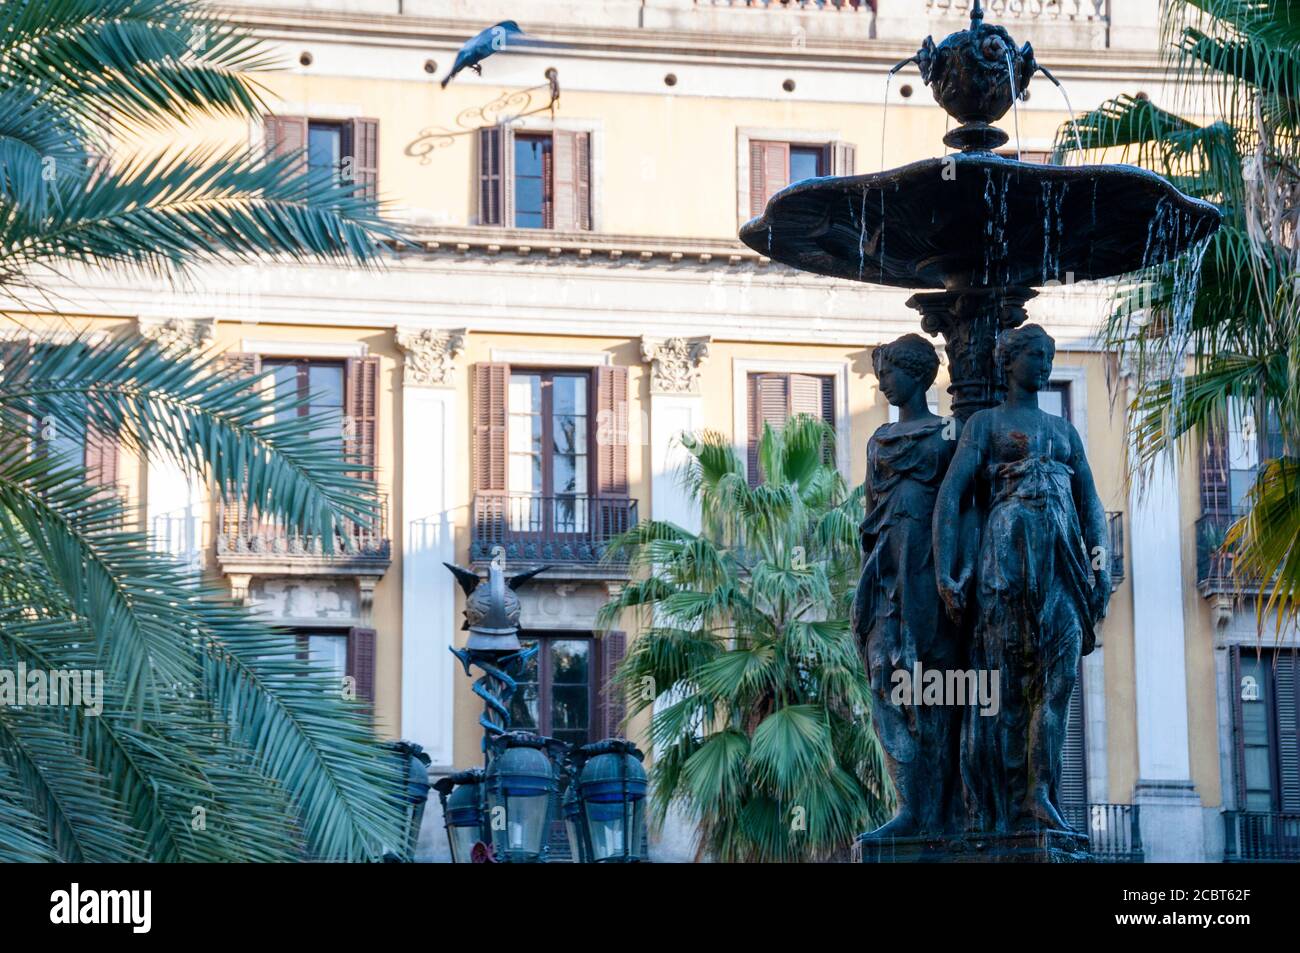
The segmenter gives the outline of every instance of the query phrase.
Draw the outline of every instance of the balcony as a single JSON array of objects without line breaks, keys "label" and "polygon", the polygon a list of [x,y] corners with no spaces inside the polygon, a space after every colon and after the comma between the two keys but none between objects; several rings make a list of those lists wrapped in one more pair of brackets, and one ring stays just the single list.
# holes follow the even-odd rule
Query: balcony
[{"label": "balcony", "polygon": [[1300,813],[1254,812],[1225,811],[1223,816],[1225,821],[1225,862],[1300,862]]},{"label": "balcony", "polygon": [[1196,523],[1197,565],[1197,585],[1203,596],[1230,593],[1258,593],[1261,587],[1259,578],[1238,577],[1235,570],[1235,554],[1223,544],[1229,528],[1246,513],[1243,509],[1234,509],[1227,513],[1210,513],[1202,516]]},{"label": "balcony", "polygon": [[1109,535],[1112,591],[1118,588],[1125,578],[1124,539],[1124,514],[1120,512],[1110,512],[1106,513]]},{"label": "balcony", "polygon": [[1075,830],[1089,834],[1090,848],[1094,861],[1104,863],[1144,863],[1144,853],[1141,837],[1139,807],[1135,805],[1103,803],[1093,803],[1065,808],[1063,812],[1066,819]]},{"label": "balcony", "polygon": [[216,557],[223,572],[262,575],[382,575],[391,562],[391,545],[388,529],[388,494],[377,494],[376,518],[367,525],[347,523],[330,544],[318,534],[293,532],[278,518],[264,517],[244,507],[217,501],[215,535]]},{"label": "balcony", "polygon": [[638,523],[637,500],[618,497],[605,498],[577,496],[479,495],[473,500],[471,522],[471,561],[485,564],[500,555],[511,568],[546,564],[576,570],[578,575],[600,578],[627,576],[627,561],[603,562],[610,540]]}]

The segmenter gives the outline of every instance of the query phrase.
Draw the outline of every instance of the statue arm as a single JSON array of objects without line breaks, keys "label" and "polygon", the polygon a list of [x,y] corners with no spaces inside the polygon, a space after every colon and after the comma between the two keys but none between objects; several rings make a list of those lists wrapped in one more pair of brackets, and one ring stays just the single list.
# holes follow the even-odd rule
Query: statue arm
[{"label": "statue arm", "polygon": [[961,552],[962,535],[959,531],[962,501],[970,494],[983,454],[985,427],[977,414],[964,427],[956,450],[938,494],[932,525],[932,540],[938,589],[950,616],[957,621],[964,609],[965,594],[975,554]]},{"label": "statue arm", "polygon": [[1094,569],[1097,585],[1097,594],[1094,600],[1095,621],[1100,621],[1105,615],[1111,592],[1111,559],[1109,533],[1104,507],[1097,492],[1093,475],[1077,430],[1068,424],[1070,432],[1073,478],[1073,492],[1088,555]]}]

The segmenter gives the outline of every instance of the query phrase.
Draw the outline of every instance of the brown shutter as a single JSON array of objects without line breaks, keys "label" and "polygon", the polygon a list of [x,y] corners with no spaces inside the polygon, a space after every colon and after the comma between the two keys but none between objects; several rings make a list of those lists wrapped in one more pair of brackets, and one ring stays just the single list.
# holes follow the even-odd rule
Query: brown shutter
[{"label": "brown shutter", "polygon": [[378,153],[378,119],[352,119],[345,125],[344,160],[346,164],[350,158],[351,180],[357,187],[357,195],[373,200],[378,199],[377,179],[379,158]]},{"label": "brown shutter", "polygon": [[621,366],[602,366],[595,369],[597,461],[596,493],[603,497],[626,497],[629,491],[628,476],[628,368]]},{"label": "brown shutter", "polygon": [[790,416],[804,414],[820,419],[825,419],[826,405],[824,394],[824,386],[828,378],[799,374],[790,375],[789,389],[790,393]]},{"label": "brown shutter", "polygon": [[375,697],[375,652],[376,630],[368,628],[351,628],[348,633],[347,660],[347,672],[355,681],[355,686],[358,699],[373,705]]},{"label": "brown shutter", "polygon": [[748,382],[747,417],[749,422],[748,433],[748,477],[751,485],[757,486],[761,481],[758,451],[765,423],[777,431],[783,427],[791,412],[790,390],[791,376],[780,374],[750,374]]},{"label": "brown shutter", "polygon": [[292,166],[294,173],[304,173],[307,167],[308,120],[304,117],[267,116],[264,120],[265,140],[268,153],[276,157],[293,154],[300,156],[300,161]]},{"label": "brown shutter", "polygon": [[480,363],[475,365],[473,403],[474,434],[473,459],[475,491],[480,494],[504,495],[507,491],[507,401],[510,371],[509,365],[502,363]]},{"label": "brown shutter", "polygon": [[1233,714],[1232,719],[1233,760],[1235,773],[1236,807],[1238,811],[1246,811],[1246,780],[1244,731],[1244,715],[1242,697],[1242,683],[1241,647],[1233,644],[1230,648],[1230,682],[1229,689]]},{"label": "brown shutter", "polygon": [[756,217],[763,213],[770,198],[788,184],[790,149],[789,143],[750,140],[750,176],[751,214]]},{"label": "brown shutter", "polygon": [[551,159],[552,169],[553,220],[547,225],[558,230],[591,230],[590,201],[590,137],[588,133],[557,130],[553,135]]},{"label": "brown shutter", "polygon": [[622,692],[613,685],[612,680],[625,655],[626,649],[626,636],[624,632],[612,631],[605,634],[600,641],[600,683],[598,704],[600,739],[626,736],[622,724],[625,714],[625,700]]},{"label": "brown shutter", "polygon": [[371,480],[376,480],[379,403],[379,357],[350,358],[346,363],[345,404],[351,436],[344,447],[348,461],[364,468],[357,474]]},{"label": "brown shutter", "polygon": [[116,436],[88,425],[86,430],[85,447],[85,467],[88,483],[102,487],[112,487],[118,483],[118,469],[119,447]]},{"label": "brown shutter", "polygon": [[478,135],[478,160],[479,178],[478,201],[478,224],[514,227],[513,133],[509,128],[501,126],[482,128]]},{"label": "brown shutter", "polygon": [[1086,821],[1088,797],[1087,787],[1086,736],[1083,674],[1081,665],[1068,705],[1066,727],[1062,756],[1062,766],[1057,796],[1058,803],[1066,820],[1078,830],[1087,833]]},{"label": "brown shutter", "polygon": [[1227,427],[1223,421],[1217,421],[1207,426],[1200,467],[1202,511],[1204,515],[1221,515],[1226,517],[1231,511],[1231,492],[1229,482]]},{"label": "brown shutter", "polygon": [[1300,812],[1300,696],[1300,660],[1296,649],[1277,651],[1274,676],[1280,799],[1281,812],[1291,813]]},{"label": "brown shutter", "polygon": [[[220,531],[228,546],[232,548],[240,537],[241,530],[246,529],[250,518],[246,493],[237,493],[231,488],[222,488],[221,493]],[[261,372],[261,356],[254,353],[228,352],[217,357],[215,366],[222,371],[233,371],[240,376],[250,379],[250,387],[254,386],[252,382]]]},{"label": "brown shutter", "polygon": [[[29,350],[30,344],[26,339],[19,340],[0,340],[0,383],[7,382],[12,383],[25,379],[30,358]],[[5,455],[29,444],[32,423],[29,417],[13,415],[10,420],[15,426],[25,428],[28,432],[28,436],[9,433],[0,436],[0,455]]]},{"label": "brown shutter", "polygon": [[830,144],[831,162],[831,174],[837,176],[850,176],[855,174],[856,148],[854,144],[841,141],[835,141]]}]

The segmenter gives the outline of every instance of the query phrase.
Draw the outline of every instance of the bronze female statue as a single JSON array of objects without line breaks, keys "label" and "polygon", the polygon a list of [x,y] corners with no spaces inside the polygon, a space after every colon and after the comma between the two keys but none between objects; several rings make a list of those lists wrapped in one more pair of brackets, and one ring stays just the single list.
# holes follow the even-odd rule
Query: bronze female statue
[{"label": "bronze female statue", "polygon": [[[1070,830],[1056,806],[1067,713],[1081,658],[1095,646],[1094,626],[1104,616],[1111,592],[1105,516],[1078,433],[1068,421],[1038,409],[1038,392],[1048,383],[1055,351],[1053,339],[1037,324],[1002,333],[997,358],[1008,389],[1001,405],[975,413],[966,424],[934,511],[934,542],[940,594],[953,620],[963,616],[970,582],[974,581],[971,665],[999,674],[1002,709],[990,718],[968,708],[961,743],[961,772],[973,830],[1004,832],[1041,829]],[[948,528],[955,524],[964,499],[987,500],[977,556],[965,549]]]},{"label": "bronze female statue", "polygon": [[886,399],[900,410],[898,422],[881,426],[869,440],[865,506],[868,513],[861,528],[864,563],[854,607],[854,629],[862,646],[873,691],[873,716],[897,795],[897,816],[867,837],[882,838],[941,832],[949,826],[956,785],[961,709],[942,705],[916,705],[910,691],[903,703],[895,689],[903,678],[910,682],[920,669],[946,671],[957,667],[962,655],[956,631],[943,612],[936,586],[931,544],[931,524],[937,494],[957,444],[958,421],[936,416],[927,408],[926,393],[935,380],[939,363],[934,347],[920,335],[910,334],[873,351],[873,364]]}]

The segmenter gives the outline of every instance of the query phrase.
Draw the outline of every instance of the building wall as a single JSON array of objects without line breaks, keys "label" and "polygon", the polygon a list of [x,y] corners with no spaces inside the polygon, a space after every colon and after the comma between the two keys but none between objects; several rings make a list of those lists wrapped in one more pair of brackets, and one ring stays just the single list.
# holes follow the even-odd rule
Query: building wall
[{"label": "building wall", "polygon": [[[250,341],[359,346],[380,358],[379,480],[389,495],[393,561],[374,592],[378,723],[384,735],[412,737],[417,720],[440,770],[468,767],[480,759],[479,701],[443,653],[458,631],[463,600],[438,565],[443,557],[469,563],[474,365],[504,351],[596,354],[630,370],[629,490],[647,516],[668,485],[655,440],[652,372],[641,351],[643,338],[709,338],[694,394],[700,426],[744,439],[736,430],[745,371],[817,366],[846,385],[843,466],[855,484],[865,477],[865,442],[889,414],[871,371],[871,348],[919,326],[902,292],[794,274],[739,245],[746,135],[844,140],[856,145],[856,172],[868,172],[939,154],[946,121],[912,67],[886,85],[888,67],[913,52],[926,32],[958,27],[949,3],[881,1],[879,14],[737,9],[722,3],[532,0],[527,5],[455,0],[242,0],[227,6],[267,37],[287,65],[265,77],[268,109],[283,115],[379,119],[379,188],[395,217],[409,224],[420,245],[376,271],[309,265],[203,269],[184,287],[77,271],[63,291],[78,308],[73,324],[120,329],[150,318],[216,319],[213,347],[241,351]],[[1131,803],[1141,777],[1139,717],[1186,723],[1190,782],[1211,830],[1221,799],[1222,695],[1213,607],[1197,593],[1194,523],[1200,513],[1195,466],[1184,460],[1176,498],[1153,499],[1154,507],[1178,507],[1188,710],[1139,714],[1138,645],[1151,634],[1135,631],[1132,571],[1113,597],[1087,699],[1092,800]],[[437,128],[457,130],[457,117],[542,81],[548,66],[558,68],[562,94],[557,110],[523,119],[526,128],[578,128],[593,132],[594,232],[561,234],[478,226],[475,136],[457,136],[439,147]],[[1081,286],[1045,291],[1029,312],[1058,339],[1057,375],[1075,386],[1076,413],[1106,510],[1125,512],[1128,565],[1142,541],[1132,538],[1122,374],[1093,338],[1106,312],[1107,289]],[[1145,91],[1160,104],[1173,105],[1155,47],[1155,0],[1110,3],[1112,21],[1029,18],[1007,23],[1066,84],[1078,111],[1123,92]],[[548,46],[500,54],[441,90],[437,84],[465,36],[510,13]],[[544,627],[566,614],[588,617],[610,589],[599,580],[540,583],[525,601],[526,625]],[[1046,150],[1067,113],[1057,90],[1040,77],[1019,113],[1001,123],[1030,151]],[[412,382],[412,351],[398,340],[410,330],[454,334],[444,380]],[[225,121],[198,125],[175,141],[259,144],[259,124]],[[407,568],[417,522],[436,517],[451,532]],[[410,446],[421,434],[430,407],[450,415],[441,447]],[[441,851],[437,811],[431,809],[424,839],[430,851]],[[124,139],[123,150],[160,144],[154,135]],[[141,468],[124,475],[147,498]],[[445,503],[430,507],[426,479]]]}]

